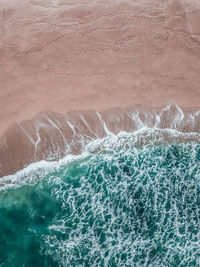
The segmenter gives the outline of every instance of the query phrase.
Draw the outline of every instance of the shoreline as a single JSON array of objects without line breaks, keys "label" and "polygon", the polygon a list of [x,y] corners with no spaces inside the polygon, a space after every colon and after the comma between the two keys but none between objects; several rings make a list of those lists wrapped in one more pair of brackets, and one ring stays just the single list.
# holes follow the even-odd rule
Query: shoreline
[{"label": "shoreline", "polygon": [[176,130],[183,133],[200,134],[200,109],[192,112],[187,111],[183,112],[176,103],[169,103],[166,107],[159,112],[153,109],[145,109],[141,107],[133,108],[118,108],[112,109],[102,112],[91,111],[75,112],[71,112],[64,115],[51,112],[38,114],[38,116],[31,120],[24,121],[13,126],[0,138],[0,177],[7,175],[12,174],[28,165],[28,164],[43,160],[52,161],[58,160],[67,155],[74,155],[81,154],[86,146],[93,140],[100,139],[110,136],[115,136],[121,132],[133,133],[141,129],[167,129]]},{"label": "shoreline", "polygon": [[[133,148],[133,150],[143,148],[140,146],[144,146],[148,145],[149,148],[155,146],[175,144],[190,143],[200,143],[200,133],[183,133],[179,131],[172,129],[147,129],[143,128],[131,133],[121,132],[117,135],[110,135],[103,138],[93,140],[85,146],[84,150],[79,154],[70,154],[66,155],[62,158],[55,160],[50,161],[42,159],[42,160],[30,163],[23,168],[18,170],[12,174],[6,175],[0,178],[0,191],[9,189],[28,184],[33,184],[39,181],[38,178],[41,179],[48,173],[57,169],[64,165],[89,158],[93,155],[99,152],[106,155],[112,152],[120,150],[121,148],[125,149],[129,149]],[[149,135],[154,134],[159,137],[157,141],[149,139]],[[131,141],[132,143],[127,144],[126,141]]]}]

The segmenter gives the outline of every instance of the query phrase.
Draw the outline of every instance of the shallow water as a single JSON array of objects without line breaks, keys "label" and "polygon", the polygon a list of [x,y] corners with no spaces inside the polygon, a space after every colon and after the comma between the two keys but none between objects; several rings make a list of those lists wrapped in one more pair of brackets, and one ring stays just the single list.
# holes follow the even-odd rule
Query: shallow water
[{"label": "shallow water", "polygon": [[126,145],[131,136],[126,134],[126,139],[122,145],[111,149],[99,149],[95,152],[82,155],[60,163],[55,163],[43,173],[42,170],[46,167],[40,167],[40,171],[18,175],[22,181],[0,192],[0,266],[199,266],[200,262],[200,223],[200,142],[174,142],[159,144],[148,143],[138,147]]}]

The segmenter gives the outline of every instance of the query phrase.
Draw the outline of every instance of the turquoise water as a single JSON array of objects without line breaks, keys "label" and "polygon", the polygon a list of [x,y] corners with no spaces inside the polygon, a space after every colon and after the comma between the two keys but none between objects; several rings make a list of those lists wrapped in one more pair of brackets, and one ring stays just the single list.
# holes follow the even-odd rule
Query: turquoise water
[{"label": "turquoise water", "polygon": [[136,148],[123,146],[117,149],[109,150],[104,150],[74,158],[61,164],[54,165],[44,173],[35,172],[29,181],[15,187],[0,192],[0,266],[114,266],[200,266],[200,144],[196,142],[174,142],[156,145],[144,145]]}]

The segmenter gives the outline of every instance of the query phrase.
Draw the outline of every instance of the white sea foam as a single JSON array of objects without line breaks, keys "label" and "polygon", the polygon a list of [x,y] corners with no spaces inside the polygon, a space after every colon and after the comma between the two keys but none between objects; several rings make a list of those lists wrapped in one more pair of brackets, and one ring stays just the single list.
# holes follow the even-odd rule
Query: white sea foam
[{"label": "white sea foam", "polygon": [[[66,120],[73,134],[71,143],[69,144],[58,125],[47,116],[47,120],[50,124],[49,126],[41,119],[34,124],[36,132],[36,141],[22,126],[21,129],[25,135],[34,145],[36,151],[41,139],[39,131],[41,127],[52,127],[56,129],[63,140],[66,147],[66,156],[58,161],[48,161],[44,160],[30,164],[23,169],[12,175],[5,176],[0,179],[0,190],[16,187],[29,183],[35,183],[39,179],[64,164],[66,164],[78,159],[81,159],[97,152],[107,152],[122,149],[133,149],[140,146],[153,145],[164,143],[193,141],[200,142],[200,132],[181,132],[181,130],[185,124],[190,125],[193,130],[198,123],[198,119],[200,114],[200,110],[185,115],[178,105],[174,102],[170,102],[160,113],[155,112],[143,113],[142,114],[144,118],[142,121],[141,119],[139,110],[135,109],[127,114],[132,120],[137,129],[130,133],[121,131],[117,134],[115,134],[109,130],[107,125],[100,113],[96,113],[100,123],[103,128],[105,133],[105,137],[93,139],[89,136],[80,134],[81,130],[77,125],[75,126],[71,121]],[[69,154],[71,147],[77,140],[81,148],[81,152],[79,156]],[[91,126],[87,123],[86,119],[81,115],[81,120],[90,132],[97,137],[96,133],[92,130]],[[49,159],[51,160],[51,155],[49,155]],[[76,131],[77,128],[79,132]]]},{"label": "white sea foam", "polygon": [[[138,264],[138,266],[166,266],[173,263],[173,257],[179,255],[182,259],[183,265],[195,258],[195,252],[199,245],[199,238],[198,234],[193,233],[193,239],[188,237],[191,231],[185,230],[186,234],[181,233],[181,228],[187,228],[191,225],[195,225],[195,211],[191,211],[194,215],[190,215],[190,204],[192,200],[194,210],[198,204],[196,194],[199,182],[199,170],[195,156],[196,143],[191,144],[191,146],[187,143],[182,144],[180,151],[183,157],[180,162],[172,149],[177,147],[172,145],[170,150],[168,145],[162,148],[161,157],[151,152],[156,150],[155,146],[150,149],[141,148],[141,153],[129,153],[129,150],[124,150],[121,154],[116,151],[113,143],[118,143],[119,139],[113,140],[112,146],[115,153],[111,155],[102,156],[98,162],[92,161],[84,163],[86,166],[92,164],[92,172],[87,172],[87,176],[81,178],[81,184],[79,188],[75,187],[67,190],[61,178],[60,182],[60,186],[55,189],[54,182],[51,183],[53,190],[52,195],[68,206],[71,213],[70,219],[64,216],[59,219],[55,218],[50,228],[51,232],[44,237],[46,254],[50,255],[63,266],[71,266],[75,256],[77,261],[79,259],[74,252],[77,248],[81,250],[82,246],[88,250],[87,259],[84,260],[90,259],[90,266],[99,266],[95,259],[105,259],[105,266],[108,266],[113,257],[117,262],[117,266],[125,266],[124,261],[117,256],[124,253],[128,255],[126,259],[126,265],[133,266],[134,259],[139,254],[144,256],[145,262]],[[75,228],[72,227],[67,239],[57,237],[59,233],[68,233],[68,219],[72,224],[78,216],[79,220]],[[104,243],[104,247],[101,246],[95,230],[99,227],[106,236]],[[92,226],[88,226],[88,219],[85,210],[89,205],[90,211],[96,220]],[[156,249],[159,244],[168,252],[161,254],[156,250],[157,258],[153,258],[151,254],[154,247]],[[122,168],[128,164],[130,155],[131,161],[130,165],[133,172],[131,176]],[[151,213],[154,213],[151,219],[156,222],[157,232],[154,231],[152,225],[147,225]],[[188,180],[188,170],[192,167],[196,167],[196,174],[191,176],[192,179]],[[140,212],[136,210],[141,203],[145,211],[142,218]],[[76,204],[79,197],[86,200],[80,205]],[[99,184],[97,179],[102,176],[102,185],[98,191]],[[185,212],[182,216],[180,212],[185,203],[186,205]],[[148,237],[147,229],[153,230],[153,235]],[[128,224],[129,230],[128,235],[124,228]],[[88,230],[83,233],[81,233],[86,224]],[[173,233],[177,239],[167,237]],[[183,134],[176,131],[171,131],[175,135]],[[123,204],[128,209],[123,213]],[[170,209],[166,208],[170,198]],[[108,143],[107,138],[100,141]],[[105,222],[99,226],[98,221]],[[167,155],[171,157],[167,163]],[[183,197],[179,197],[180,192],[183,193]],[[188,241],[183,244],[184,237]],[[106,222],[105,216],[110,216]],[[174,176],[178,181],[173,182]],[[121,133],[122,137],[128,134]],[[67,192],[63,197],[63,191]],[[150,261],[155,265],[149,265]],[[186,156],[189,151],[190,157]],[[149,195],[150,189],[153,194]],[[143,129],[140,133],[145,133]],[[190,197],[189,202],[186,198]],[[106,161],[106,168],[104,164]]]},{"label": "white sea foam", "polygon": [[132,133],[121,132],[116,135],[113,134],[101,139],[100,138],[90,141],[84,148],[80,155],[67,155],[63,158],[57,161],[48,161],[44,160],[30,164],[23,169],[15,173],[15,174],[2,177],[0,181],[0,190],[18,187],[27,184],[33,184],[46,175],[52,171],[58,169],[63,165],[70,163],[77,160],[83,159],[92,154],[102,152],[104,153],[114,151],[121,149],[134,149],[139,146],[154,145],[163,143],[174,142],[184,142],[191,141],[200,142],[200,134],[195,132],[187,133],[183,133],[179,131],[171,129],[167,129],[149,128],[144,127]]},{"label": "white sea foam", "polygon": [[[117,135],[108,136],[104,138],[95,140],[88,144],[81,155],[75,156],[69,155],[57,162],[42,161],[28,166],[14,176],[13,185],[9,180],[8,188],[18,187],[22,185],[31,183],[36,186],[17,190],[7,194],[7,200],[2,193],[2,204],[10,201],[11,205],[15,205],[22,210],[30,203],[28,216],[34,209],[35,216],[31,214],[31,224],[30,229],[37,234],[38,216],[44,216],[44,209],[40,207],[45,206],[47,211],[53,209],[53,213],[46,215],[47,228],[40,240],[41,255],[47,255],[60,266],[73,266],[74,262],[76,266],[100,266],[99,261],[103,262],[103,266],[111,266],[113,258],[117,266],[134,266],[135,260],[139,266],[165,266],[174,264],[174,257],[180,257],[182,266],[195,259],[200,242],[197,223],[198,209],[198,193],[200,173],[199,162],[199,133],[182,133],[173,129],[143,128],[132,133],[121,132]],[[46,176],[44,183],[36,184],[38,180]],[[32,222],[36,223],[37,227],[32,227]],[[125,261],[122,257],[126,254]],[[12,200],[18,200],[14,204]],[[192,227],[193,231],[188,227]]]}]

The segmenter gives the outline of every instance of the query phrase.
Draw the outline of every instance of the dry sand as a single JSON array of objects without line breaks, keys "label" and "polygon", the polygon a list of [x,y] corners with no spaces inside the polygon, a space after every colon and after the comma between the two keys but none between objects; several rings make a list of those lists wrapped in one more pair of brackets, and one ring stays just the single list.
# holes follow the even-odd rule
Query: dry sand
[{"label": "dry sand", "polygon": [[[83,125],[85,121],[80,122],[80,113],[76,112],[63,116],[70,111],[84,111],[93,110],[101,112],[110,108],[119,107],[124,110],[114,109],[108,112],[109,116],[128,117],[125,108],[140,105],[144,107],[159,109],[166,105],[169,101],[174,101],[184,109],[191,108],[198,109],[200,100],[200,1],[155,0],[119,1],[57,0],[0,0],[0,152],[0,171],[1,175],[12,173],[30,162],[45,158],[49,155],[50,151],[57,151],[58,158],[63,155],[59,147],[66,148],[70,138],[74,135],[74,129],[71,124],[66,124],[66,116],[72,120],[74,125],[79,124]],[[98,128],[99,118],[93,111],[84,113],[87,122],[93,129],[94,135],[101,137],[105,134],[105,129]],[[54,128],[57,136],[62,137],[58,146],[53,135],[48,134]],[[125,129],[129,128],[130,123],[126,118]],[[116,118],[112,128],[118,128]],[[79,140],[72,140],[76,143],[80,146]],[[39,152],[35,152],[36,146]]]}]

